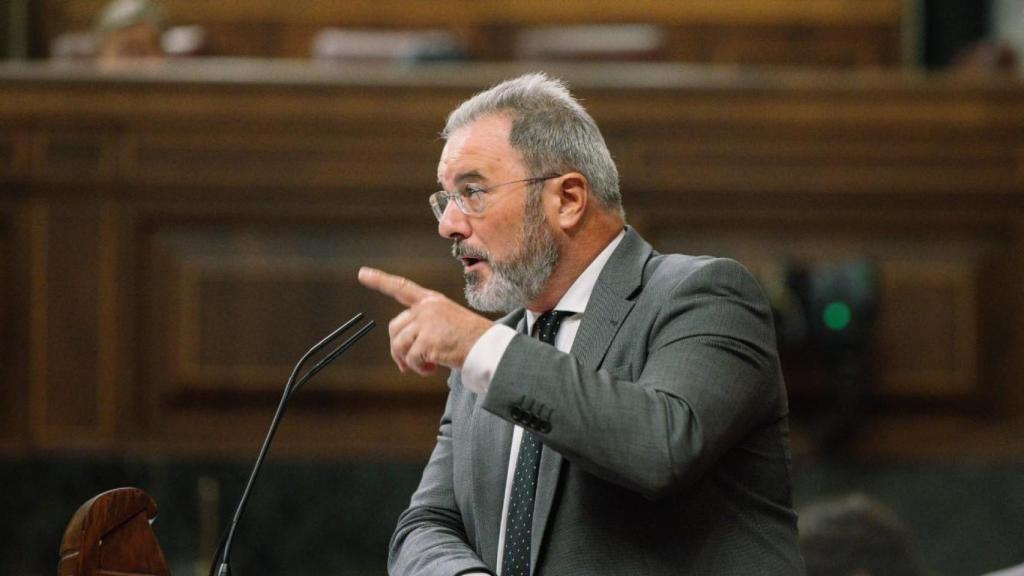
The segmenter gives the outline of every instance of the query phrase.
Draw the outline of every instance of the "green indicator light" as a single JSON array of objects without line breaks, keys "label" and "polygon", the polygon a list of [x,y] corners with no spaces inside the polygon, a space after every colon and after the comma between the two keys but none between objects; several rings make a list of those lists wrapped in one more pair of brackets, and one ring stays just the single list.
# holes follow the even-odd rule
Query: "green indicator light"
[{"label": "green indicator light", "polygon": [[839,331],[848,327],[851,321],[852,315],[849,305],[841,301],[833,301],[828,304],[825,309],[823,315],[823,321],[828,328],[834,331]]}]

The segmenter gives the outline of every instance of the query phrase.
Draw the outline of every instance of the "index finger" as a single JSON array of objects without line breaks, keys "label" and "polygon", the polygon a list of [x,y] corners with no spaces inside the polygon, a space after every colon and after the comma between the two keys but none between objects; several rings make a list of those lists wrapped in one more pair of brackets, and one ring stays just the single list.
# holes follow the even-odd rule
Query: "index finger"
[{"label": "index finger", "polygon": [[391,297],[404,306],[412,306],[426,297],[431,292],[410,280],[401,276],[386,273],[380,270],[368,267],[361,267],[358,273],[358,279],[360,283],[369,288]]}]

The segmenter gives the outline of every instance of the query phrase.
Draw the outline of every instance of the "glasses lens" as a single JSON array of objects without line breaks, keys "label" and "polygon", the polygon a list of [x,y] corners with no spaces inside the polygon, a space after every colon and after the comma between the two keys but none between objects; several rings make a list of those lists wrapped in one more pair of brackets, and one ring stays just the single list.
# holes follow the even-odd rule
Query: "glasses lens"
[{"label": "glasses lens", "polygon": [[448,203],[448,196],[443,190],[430,195],[429,202],[435,216],[439,221],[442,218]]},{"label": "glasses lens", "polygon": [[484,208],[485,192],[478,190],[471,191],[469,187],[460,190],[457,200],[461,209],[468,214],[481,214]]}]

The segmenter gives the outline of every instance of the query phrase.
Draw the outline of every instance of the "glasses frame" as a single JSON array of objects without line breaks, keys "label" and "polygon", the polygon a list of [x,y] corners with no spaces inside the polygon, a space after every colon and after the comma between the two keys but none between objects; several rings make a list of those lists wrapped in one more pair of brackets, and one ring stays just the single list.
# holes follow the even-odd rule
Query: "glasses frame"
[{"label": "glasses frame", "polygon": [[513,184],[524,183],[532,184],[560,177],[563,174],[552,174],[547,176],[533,177],[500,183],[485,187],[475,186],[471,183],[466,184],[465,187],[474,186],[471,194],[480,196],[480,207],[475,209],[467,203],[474,201],[470,197],[458,192],[448,192],[444,190],[437,191],[429,196],[429,203],[434,214],[439,222],[442,218],[449,202],[453,202],[464,215],[481,215],[484,211],[483,200],[486,194],[497,188]]}]

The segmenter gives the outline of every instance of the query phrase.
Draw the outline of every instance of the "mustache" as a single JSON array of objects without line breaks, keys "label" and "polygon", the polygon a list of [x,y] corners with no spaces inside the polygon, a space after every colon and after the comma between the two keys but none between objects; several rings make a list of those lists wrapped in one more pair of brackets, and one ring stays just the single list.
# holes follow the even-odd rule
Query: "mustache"
[{"label": "mustache", "polygon": [[457,259],[462,258],[471,258],[479,260],[489,260],[489,253],[485,250],[466,245],[457,240],[452,244],[452,256]]}]

